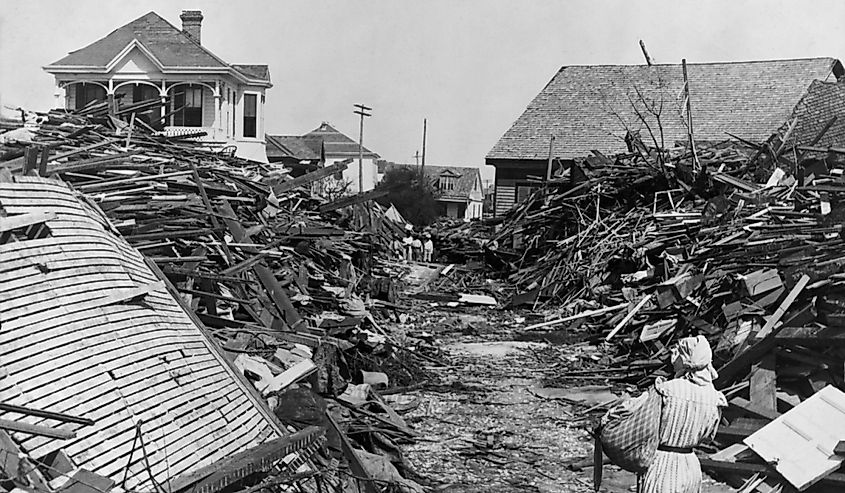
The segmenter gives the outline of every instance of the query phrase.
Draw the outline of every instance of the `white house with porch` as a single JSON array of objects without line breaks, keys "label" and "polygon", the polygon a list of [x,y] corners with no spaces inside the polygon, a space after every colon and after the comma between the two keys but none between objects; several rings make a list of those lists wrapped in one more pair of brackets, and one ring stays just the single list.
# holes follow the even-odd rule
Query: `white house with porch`
[{"label": "white house with porch", "polygon": [[108,101],[116,108],[159,97],[167,105],[135,116],[166,135],[173,136],[205,133],[197,138],[215,150],[232,150],[238,156],[267,163],[265,148],[264,111],[266,90],[272,86],[267,65],[228,64],[201,45],[201,26],[203,17],[200,11],[182,11],[182,29],[177,28],[153,11],[115,30],[103,38],[42,68],[55,77],[57,106],[69,109],[80,109],[95,101]]}]

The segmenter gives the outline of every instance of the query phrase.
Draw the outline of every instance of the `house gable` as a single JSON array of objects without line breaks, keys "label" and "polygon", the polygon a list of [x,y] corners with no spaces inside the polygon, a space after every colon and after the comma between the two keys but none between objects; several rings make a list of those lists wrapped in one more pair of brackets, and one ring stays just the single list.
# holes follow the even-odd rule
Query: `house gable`
[{"label": "house gable", "polygon": [[160,79],[162,75],[160,66],[146,53],[138,46],[133,43],[131,49],[112,64],[114,68],[109,71],[117,75],[126,75],[135,78]]}]

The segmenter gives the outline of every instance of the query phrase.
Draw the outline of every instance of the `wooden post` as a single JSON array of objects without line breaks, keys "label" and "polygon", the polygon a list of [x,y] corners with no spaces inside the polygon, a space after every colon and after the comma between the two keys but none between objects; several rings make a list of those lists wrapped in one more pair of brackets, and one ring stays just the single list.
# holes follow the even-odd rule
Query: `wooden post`
[{"label": "wooden post", "polygon": [[647,51],[645,44],[643,40],[639,40],[639,43],[644,56],[647,64],[648,66],[652,66],[652,61]]},{"label": "wooden post", "polygon": [[47,174],[47,164],[49,159],[50,151],[48,146],[44,146],[41,150],[40,163],[39,162],[38,175],[46,178]]},{"label": "wooden post", "polygon": [[684,82],[684,88],[686,100],[686,105],[688,129],[688,133],[690,148],[693,158],[693,167],[695,171],[698,171],[701,166],[698,159],[695,145],[693,124],[690,94],[686,60],[682,58],[682,66]]},{"label": "wooden post", "polygon": [[22,172],[24,176],[28,175],[30,172],[36,170],[38,164],[38,160],[40,152],[36,147],[31,146],[24,149],[24,164]]},{"label": "wooden post", "polygon": [[546,180],[547,182],[551,180],[552,171],[553,157],[553,149],[555,139],[555,135],[550,135],[549,150],[547,167],[546,174]]}]

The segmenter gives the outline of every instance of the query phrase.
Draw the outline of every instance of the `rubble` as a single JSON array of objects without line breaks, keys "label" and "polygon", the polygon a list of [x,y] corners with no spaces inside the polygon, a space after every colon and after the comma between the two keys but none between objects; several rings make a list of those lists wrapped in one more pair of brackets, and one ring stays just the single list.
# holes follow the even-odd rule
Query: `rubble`
[{"label": "rubble", "polygon": [[[301,440],[283,455],[298,451],[305,460],[281,469],[273,458],[272,467],[248,465],[261,458],[260,445],[244,457],[211,457],[223,470],[232,467],[227,479],[210,481],[198,472],[208,458],[178,478],[175,471],[155,469],[154,483],[177,482],[182,489],[202,482],[202,491],[288,484],[313,485],[314,478],[335,489],[354,482],[367,491],[386,481],[417,492],[397,444],[419,436],[371,389],[367,400],[348,402],[344,397],[357,383],[377,381],[399,387],[425,379],[421,363],[433,359],[418,348],[403,347],[380,327],[378,319],[396,317],[398,280],[408,267],[392,259],[391,243],[403,233],[366,194],[331,203],[311,193],[311,187],[325,174],[322,169],[293,179],[285,169],[211,152],[189,138],[172,139],[157,135],[132,116],[132,107],[110,117],[107,107],[93,105],[78,115],[56,111],[41,115],[41,124],[28,130],[27,139],[6,139],[0,149],[0,181],[10,184],[0,196],[1,242],[12,247],[38,241],[62,219],[51,212],[78,200],[84,217],[71,221],[101,221],[101,233],[121,244],[120,251],[147,264],[157,291],[166,290],[207,339],[228,369],[255,389],[254,407],[286,427],[285,434],[321,428],[328,441],[317,450]],[[15,202],[20,187],[31,189],[36,184],[64,192],[37,192],[42,202]],[[72,240],[95,259],[108,252],[98,251],[84,235]],[[27,451],[28,442],[17,431],[12,437]],[[264,473],[244,477],[243,467]],[[149,443],[154,440],[139,428],[137,434]],[[62,302],[76,307],[71,298]],[[373,371],[388,372],[381,378]],[[10,314],[3,310],[4,323]]]},{"label": "rubble", "polygon": [[[547,385],[607,382],[645,387],[658,376],[671,377],[668,347],[678,337],[700,333],[710,338],[720,376],[716,383],[732,404],[714,445],[723,448],[742,439],[827,385],[842,385],[845,354],[841,349],[842,235],[843,159],[836,149],[785,149],[777,134],[761,145],[740,140],[699,145],[700,170],[685,147],[662,152],[635,147],[631,153],[608,157],[597,154],[574,165],[509,213],[487,247],[490,267],[503,273],[519,289],[513,299],[535,307],[546,307],[546,316],[525,329],[562,332],[603,348],[601,356],[560,364]],[[710,459],[704,467],[737,484],[749,475],[743,464],[763,465],[761,459],[745,455],[725,467],[725,459]],[[774,485],[778,474],[765,466],[753,470],[767,476]]]}]

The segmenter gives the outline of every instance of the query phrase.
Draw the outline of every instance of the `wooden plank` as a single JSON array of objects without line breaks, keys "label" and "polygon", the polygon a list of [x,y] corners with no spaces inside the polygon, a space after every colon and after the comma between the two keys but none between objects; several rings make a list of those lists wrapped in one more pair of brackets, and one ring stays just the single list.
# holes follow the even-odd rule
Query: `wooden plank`
[{"label": "wooden plank", "polygon": [[0,217],[0,233],[11,231],[15,229],[22,228],[56,219],[56,215],[55,212],[38,212],[4,217]]},{"label": "wooden plank", "polygon": [[750,381],[750,401],[753,406],[767,411],[776,413],[777,409],[776,388],[776,357],[775,353],[770,353],[763,356],[760,361],[752,366]]},{"label": "wooden plank", "polygon": [[66,440],[67,439],[75,438],[76,434],[74,433],[52,427],[34,425],[17,421],[13,421],[4,419],[0,419],[0,429],[19,432],[28,434],[48,437],[62,439]]},{"label": "wooden plank", "polygon": [[845,393],[832,386],[827,386],[743,441],[765,461],[775,463],[775,469],[797,489],[802,491],[837,469],[841,464],[844,458],[833,454],[833,449],[845,434]]},{"label": "wooden plank", "polygon": [[756,336],[757,340],[766,337],[769,333],[780,320],[810,280],[809,276],[805,274],[798,281],[781,304],[767,321],[766,323]]}]

